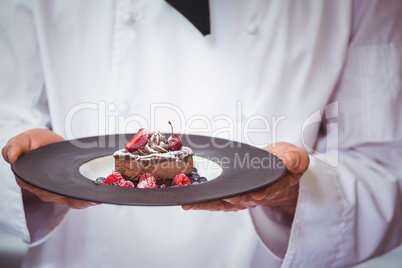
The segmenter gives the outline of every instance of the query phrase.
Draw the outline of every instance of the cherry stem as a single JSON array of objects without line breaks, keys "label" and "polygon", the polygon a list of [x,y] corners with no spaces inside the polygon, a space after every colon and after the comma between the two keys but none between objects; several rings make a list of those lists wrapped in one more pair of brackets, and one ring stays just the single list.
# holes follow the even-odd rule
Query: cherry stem
[{"label": "cherry stem", "polygon": [[169,123],[171,127],[172,135],[171,137],[174,138],[173,133],[173,127],[171,122],[169,120],[168,123]]}]

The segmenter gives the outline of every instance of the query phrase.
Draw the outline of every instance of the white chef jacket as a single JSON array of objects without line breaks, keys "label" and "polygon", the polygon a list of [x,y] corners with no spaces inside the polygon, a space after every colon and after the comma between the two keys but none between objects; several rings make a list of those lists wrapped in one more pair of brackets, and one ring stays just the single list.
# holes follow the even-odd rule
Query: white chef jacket
[{"label": "white chef jacket", "polygon": [[401,244],[402,112],[402,14],[400,1],[269,1],[210,0],[211,34],[205,37],[183,16],[163,0],[69,1],[39,1],[18,0],[0,2],[0,116],[0,145],[4,146],[9,138],[25,130],[37,127],[49,128],[68,139],[107,134],[136,132],[140,126],[169,132],[168,120],[175,123],[175,131],[228,138],[260,147],[279,141],[290,142],[310,152],[311,164],[301,181],[295,220],[291,224],[268,208],[259,207],[234,213],[195,211],[184,211],[179,207],[136,207],[101,205],[82,210],[68,209],[54,203],[30,202],[24,199],[6,163],[1,161],[0,227],[22,239],[30,248],[24,263],[26,267],[345,267],[382,254]]}]

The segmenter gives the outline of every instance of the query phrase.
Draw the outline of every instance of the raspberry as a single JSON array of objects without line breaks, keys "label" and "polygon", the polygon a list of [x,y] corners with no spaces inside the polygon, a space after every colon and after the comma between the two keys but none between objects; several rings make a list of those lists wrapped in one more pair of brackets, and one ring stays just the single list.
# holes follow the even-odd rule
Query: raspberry
[{"label": "raspberry", "polygon": [[134,187],[134,184],[130,181],[122,179],[119,183],[120,188],[121,187],[125,187],[132,188]]},{"label": "raspberry", "polygon": [[190,179],[184,174],[179,174],[178,176],[177,174],[173,180],[173,185],[175,185],[180,186],[178,187],[184,186],[188,184],[191,184]]},{"label": "raspberry", "polygon": [[156,180],[153,174],[149,173],[145,173],[140,179],[138,184],[137,187],[138,188],[157,188],[156,181]]},{"label": "raspberry", "polygon": [[113,182],[115,182],[119,183],[123,178],[123,177],[119,172],[115,172],[106,177],[106,179],[102,182],[105,184],[109,184]]}]

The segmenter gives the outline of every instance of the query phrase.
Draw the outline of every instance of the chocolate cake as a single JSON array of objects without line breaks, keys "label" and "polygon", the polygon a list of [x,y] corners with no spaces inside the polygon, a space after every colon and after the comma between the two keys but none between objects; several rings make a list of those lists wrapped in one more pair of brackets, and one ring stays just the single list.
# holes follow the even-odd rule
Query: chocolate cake
[{"label": "chocolate cake", "polygon": [[181,141],[178,136],[172,134],[167,142],[165,135],[159,131],[148,134],[145,129],[142,129],[131,139],[126,148],[115,152],[113,155],[115,159],[115,171],[120,173],[124,179],[136,181],[145,173],[150,173],[154,175],[157,180],[173,179],[177,174],[191,174],[193,170],[193,151],[189,148],[181,145]]}]

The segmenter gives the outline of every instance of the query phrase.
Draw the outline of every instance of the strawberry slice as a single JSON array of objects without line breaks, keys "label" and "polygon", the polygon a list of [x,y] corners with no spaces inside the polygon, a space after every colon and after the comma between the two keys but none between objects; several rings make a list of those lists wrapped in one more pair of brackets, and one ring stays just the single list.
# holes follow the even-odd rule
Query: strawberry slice
[{"label": "strawberry slice", "polygon": [[145,128],[141,128],[137,133],[138,134],[134,135],[127,145],[125,149],[129,151],[133,151],[140,147],[144,145],[148,142],[148,134],[146,129]]}]

